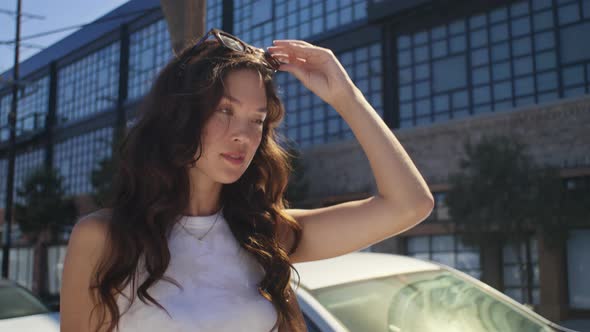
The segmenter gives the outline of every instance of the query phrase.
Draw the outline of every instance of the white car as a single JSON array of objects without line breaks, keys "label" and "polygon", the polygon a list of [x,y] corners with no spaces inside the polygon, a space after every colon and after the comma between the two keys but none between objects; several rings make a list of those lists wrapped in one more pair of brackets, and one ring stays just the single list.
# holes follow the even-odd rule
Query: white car
[{"label": "white car", "polygon": [[301,278],[299,288],[296,288],[297,274],[293,272],[291,281],[310,332],[448,332],[577,332],[551,322],[538,314],[488,285],[462,272],[441,264],[398,255],[364,252],[357,252],[331,259],[294,264]]},{"label": "white car", "polygon": [[41,301],[26,289],[9,280],[0,279],[0,331],[37,332],[59,332],[59,313],[50,311]]},{"label": "white car", "polygon": [[[553,323],[488,285],[464,273],[444,265],[399,255],[357,252],[331,259],[294,264],[301,278],[298,288],[296,284],[297,274],[293,273],[292,280],[309,332],[514,332],[576,332]],[[0,280],[0,331],[59,332],[59,313],[50,311],[30,292],[10,281]]]}]

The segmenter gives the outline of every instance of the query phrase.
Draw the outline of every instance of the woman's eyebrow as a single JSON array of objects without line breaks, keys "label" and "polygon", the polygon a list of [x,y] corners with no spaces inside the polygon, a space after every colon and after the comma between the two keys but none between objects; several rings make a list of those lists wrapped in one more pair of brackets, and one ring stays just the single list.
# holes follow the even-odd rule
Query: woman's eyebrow
[{"label": "woman's eyebrow", "polygon": [[[223,97],[228,99],[233,102],[238,103],[236,104],[241,105],[243,104],[241,101],[234,97],[228,94],[224,94]],[[257,112],[267,113],[268,111],[266,107],[265,107],[258,108]]]}]

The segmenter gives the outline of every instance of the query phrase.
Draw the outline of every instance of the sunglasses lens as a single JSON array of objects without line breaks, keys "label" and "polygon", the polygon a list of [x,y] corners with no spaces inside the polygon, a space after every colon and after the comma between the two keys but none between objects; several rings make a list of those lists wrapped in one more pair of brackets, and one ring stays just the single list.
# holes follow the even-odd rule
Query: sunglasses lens
[{"label": "sunglasses lens", "polygon": [[219,36],[222,41],[227,47],[232,49],[236,51],[243,52],[245,51],[244,45],[238,41],[234,39],[227,36],[221,34],[220,36]]}]

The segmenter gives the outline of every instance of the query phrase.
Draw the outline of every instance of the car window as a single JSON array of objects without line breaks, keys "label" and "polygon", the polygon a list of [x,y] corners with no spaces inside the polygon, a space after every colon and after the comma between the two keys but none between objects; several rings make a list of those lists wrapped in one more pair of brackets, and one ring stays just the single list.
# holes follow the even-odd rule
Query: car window
[{"label": "car window", "polygon": [[319,328],[311,321],[305,313],[303,315],[307,328],[308,332],[321,332]]},{"label": "car window", "polygon": [[4,319],[37,314],[49,312],[48,308],[33,295],[24,289],[19,287],[10,285],[11,286],[4,286],[0,287],[0,319]]},{"label": "car window", "polygon": [[417,331],[424,332],[446,331],[451,332],[465,331],[476,332],[492,331],[513,332],[542,332],[554,331],[532,315],[518,309],[474,284],[456,276],[445,270],[438,270],[371,279],[353,283],[329,287],[312,291],[312,295],[352,332],[360,331],[367,332]]}]

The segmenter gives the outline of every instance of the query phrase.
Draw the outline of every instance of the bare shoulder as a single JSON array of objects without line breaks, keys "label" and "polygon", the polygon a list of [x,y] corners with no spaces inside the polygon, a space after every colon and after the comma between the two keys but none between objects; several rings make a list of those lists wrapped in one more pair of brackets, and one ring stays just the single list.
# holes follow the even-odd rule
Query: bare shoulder
[{"label": "bare shoulder", "polygon": [[107,211],[100,210],[79,218],[73,229],[69,240],[64,263],[60,301],[60,309],[61,331],[90,331],[91,325],[96,324],[95,316],[90,319],[90,313],[97,303],[95,295],[91,289],[91,285],[95,284],[94,280],[95,274],[102,258],[108,248],[108,229],[109,221]]},{"label": "bare shoulder", "polygon": [[99,232],[107,230],[109,221],[111,216],[110,210],[106,209],[101,209],[79,217],[76,223],[74,228],[82,229],[84,231],[89,232]]},{"label": "bare shoulder", "polygon": [[73,247],[78,250],[83,249],[89,254],[88,250],[92,251],[97,250],[102,252],[105,247],[108,240],[109,216],[107,211],[99,210],[79,218],[74,227],[71,234],[68,246],[68,250]]}]

